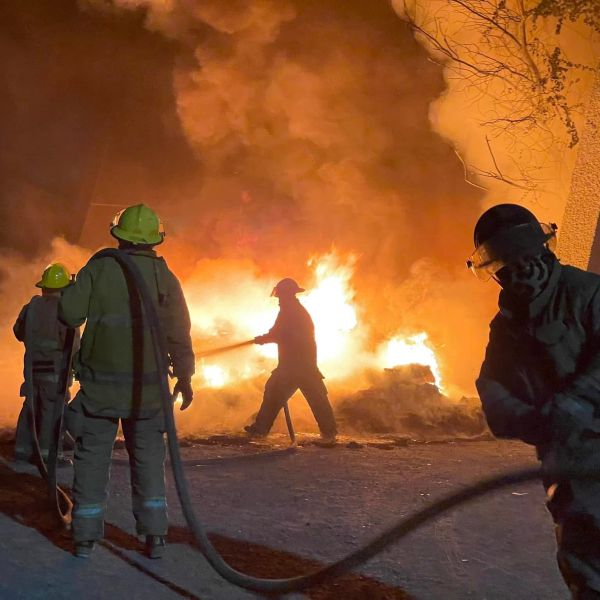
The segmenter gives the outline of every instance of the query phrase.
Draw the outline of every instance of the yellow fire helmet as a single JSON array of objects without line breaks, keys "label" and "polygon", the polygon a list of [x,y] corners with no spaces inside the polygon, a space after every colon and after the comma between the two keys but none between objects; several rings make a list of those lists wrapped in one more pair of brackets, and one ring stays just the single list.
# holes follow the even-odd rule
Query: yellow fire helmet
[{"label": "yellow fire helmet", "polygon": [[36,283],[36,287],[50,289],[61,289],[67,287],[71,282],[71,277],[67,268],[61,263],[52,263],[45,268],[40,281]]},{"label": "yellow fire helmet", "polygon": [[156,245],[163,242],[165,235],[164,227],[157,214],[150,208],[143,204],[138,204],[127,208],[117,213],[111,224],[110,229],[111,235],[117,239],[126,241],[136,244],[149,244]]}]

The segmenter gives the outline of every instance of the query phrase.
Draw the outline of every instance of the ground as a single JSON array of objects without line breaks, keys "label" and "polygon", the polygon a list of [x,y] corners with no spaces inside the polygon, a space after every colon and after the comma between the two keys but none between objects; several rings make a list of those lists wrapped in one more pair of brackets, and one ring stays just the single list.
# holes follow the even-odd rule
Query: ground
[{"label": "ground", "polygon": [[[198,516],[207,524],[220,551],[238,568],[262,576],[283,577],[313,569],[353,550],[388,525],[450,490],[490,474],[536,463],[532,449],[520,443],[489,441],[423,443],[381,439],[341,444],[332,450],[306,444],[295,453],[256,460],[230,460],[203,466],[187,465],[186,469]],[[69,537],[60,533],[46,507],[40,482],[34,468],[10,464],[10,443],[3,442],[0,469],[0,561],[2,568],[0,598],[163,599],[233,600],[257,597],[232,587],[214,574],[193,546],[182,517],[172,479],[168,476],[171,529],[167,557],[154,562],[141,557],[130,511],[128,468],[118,459],[113,466],[106,534],[108,543],[98,548],[90,561],[72,557]],[[559,599],[568,597],[555,564],[552,522],[544,507],[544,494],[540,484],[534,483],[506,489],[438,519],[363,566],[358,573],[288,598],[322,600],[387,599]],[[237,456],[270,449],[266,446],[237,445],[228,438],[197,440],[183,449],[187,459]],[[60,475],[68,483],[72,472],[68,467]],[[118,448],[114,454],[122,460],[126,453]],[[283,443],[283,439],[275,437],[273,444]]]}]

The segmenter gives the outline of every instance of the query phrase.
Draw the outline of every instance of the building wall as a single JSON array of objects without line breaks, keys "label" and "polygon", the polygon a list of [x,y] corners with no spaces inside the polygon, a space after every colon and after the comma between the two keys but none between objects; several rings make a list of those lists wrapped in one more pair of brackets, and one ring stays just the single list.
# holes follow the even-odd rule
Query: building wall
[{"label": "building wall", "polygon": [[559,238],[558,254],[563,264],[569,264],[600,273],[600,233],[599,229],[600,201],[600,67],[586,113],[585,122],[579,146],[578,155],[572,181],[570,194],[567,203]]}]

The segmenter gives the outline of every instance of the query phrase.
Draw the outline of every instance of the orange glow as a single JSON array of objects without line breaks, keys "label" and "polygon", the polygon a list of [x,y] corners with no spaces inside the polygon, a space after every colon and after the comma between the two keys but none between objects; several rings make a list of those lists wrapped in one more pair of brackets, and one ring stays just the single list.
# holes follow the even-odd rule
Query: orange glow
[{"label": "orange glow", "polygon": [[443,391],[440,369],[437,358],[433,349],[429,344],[428,335],[424,331],[415,335],[403,337],[399,336],[394,337],[384,344],[381,353],[381,363],[384,368],[389,368],[413,364],[428,366],[431,370],[438,388]]},{"label": "orange glow", "polygon": [[[367,312],[355,302],[355,291],[352,283],[355,260],[353,256],[341,257],[335,251],[325,255],[314,257],[307,262],[313,276],[299,283],[307,287],[308,291],[297,296],[314,320],[319,366],[329,382],[347,381],[368,370],[412,364],[426,365],[430,367],[437,385],[441,388],[441,375],[436,355],[425,332],[409,336],[396,336],[386,341],[373,351],[368,321],[360,317]],[[248,264],[231,261],[211,261],[200,264],[199,270],[190,277],[184,287],[189,304],[193,328],[193,336],[200,350],[227,345],[266,333],[274,323],[278,311],[277,300],[268,296],[277,278],[261,278],[251,271]],[[277,344],[267,344],[246,347],[211,357],[208,363],[205,358],[198,361],[195,381],[201,387],[220,388],[236,385],[242,381],[266,374],[273,369],[277,354]]]},{"label": "orange glow", "polygon": [[209,387],[218,388],[225,386],[227,382],[227,376],[224,370],[220,367],[216,365],[202,365],[201,372],[204,383]]}]

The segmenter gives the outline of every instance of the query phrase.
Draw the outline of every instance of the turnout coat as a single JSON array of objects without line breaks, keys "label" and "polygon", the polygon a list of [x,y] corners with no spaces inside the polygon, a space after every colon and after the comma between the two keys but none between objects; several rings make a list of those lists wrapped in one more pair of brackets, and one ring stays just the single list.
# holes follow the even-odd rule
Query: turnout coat
[{"label": "turnout coat", "polygon": [[500,311],[491,324],[489,342],[477,386],[490,429],[498,437],[520,439],[537,447],[538,455],[545,467],[578,468],[600,468],[600,276],[569,266],[562,266],[557,260],[546,289],[521,312],[512,309],[503,291],[500,297]]},{"label": "turnout coat", "polygon": [[[131,282],[127,281],[119,264],[113,258],[106,257],[92,260],[79,272],[75,283],[64,291],[61,301],[61,316],[71,327],[86,323],[75,368],[81,387],[78,398],[88,415],[125,418],[136,417],[151,417],[160,410],[159,375],[153,353],[151,337]],[[167,350],[175,378],[190,378],[194,372],[194,358],[190,333],[190,316],[180,284],[163,259],[152,250],[126,250],[139,268],[158,309],[166,341]]]}]

